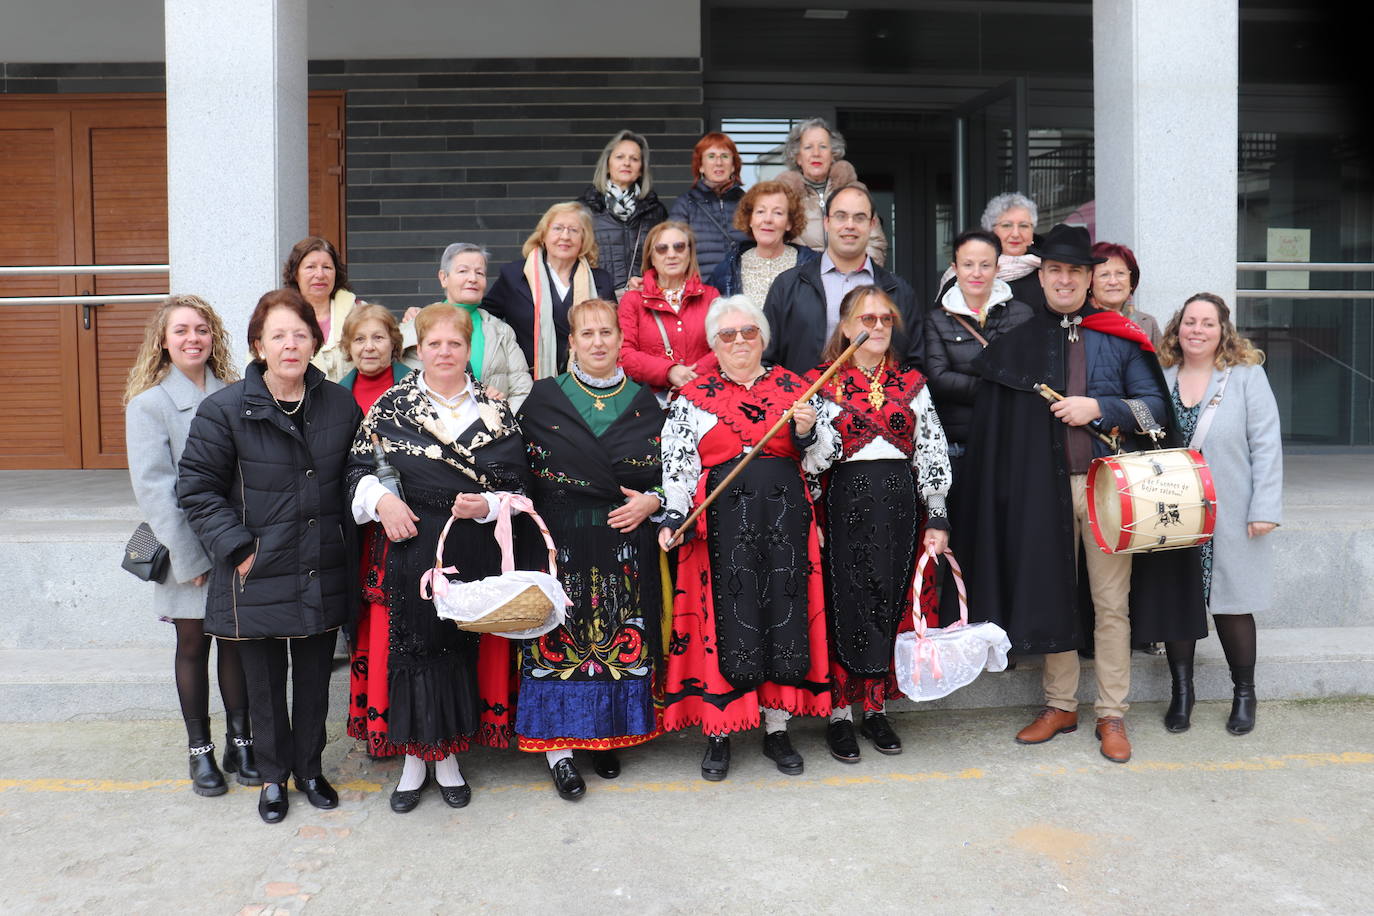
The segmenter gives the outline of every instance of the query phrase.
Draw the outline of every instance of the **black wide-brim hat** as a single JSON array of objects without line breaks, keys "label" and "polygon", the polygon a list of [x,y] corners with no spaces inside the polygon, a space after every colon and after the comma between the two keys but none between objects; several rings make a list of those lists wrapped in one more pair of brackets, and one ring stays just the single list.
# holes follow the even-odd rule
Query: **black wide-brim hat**
[{"label": "black wide-brim hat", "polygon": [[1076,265],[1092,266],[1107,262],[1107,257],[1093,257],[1091,252],[1092,244],[1088,230],[1084,227],[1059,224],[1053,227],[1039,242],[1030,246],[1028,252],[1041,258],[1042,262],[1053,261]]}]

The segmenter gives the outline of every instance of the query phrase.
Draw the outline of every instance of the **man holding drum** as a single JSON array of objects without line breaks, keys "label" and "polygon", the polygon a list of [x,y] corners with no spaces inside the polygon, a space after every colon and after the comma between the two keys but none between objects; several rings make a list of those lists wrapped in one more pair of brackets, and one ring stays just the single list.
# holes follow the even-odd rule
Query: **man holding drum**
[{"label": "man holding drum", "polygon": [[[1040,278],[1047,304],[1034,318],[992,342],[973,365],[983,377],[970,431],[968,481],[960,514],[974,521],[957,550],[969,572],[971,619],[989,619],[1005,627],[1017,654],[1044,653],[1045,706],[1034,721],[1015,736],[1020,744],[1038,744],[1077,729],[1078,648],[1082,645],[1077,578],[1080,543],[1094,610],[1097,733],[1104,758],[1125,763],[1132,753],[1123,722],[1130,682],[1132,630],[1136,641],[1162,641],[1183,633],[1206,634],[1205,616],[1196,595],[1197,561],[1186,550],[1140,555],[1102,553],[1090,533],[1086,479],[1093,459],[1113,453],[1103,440],[1117,433],[1134,448],[1161,448],[1137,432],[1161,426],[1164,441],[1177,435],[1168,395],[1148,337],[1121,314],[1095,308],[1086,301],[1094,259],[1087,230],[1058,224],[1032,252],[1041,257]],[[1037,384],[1065,395],[1048,405],[1036,391]]]}]

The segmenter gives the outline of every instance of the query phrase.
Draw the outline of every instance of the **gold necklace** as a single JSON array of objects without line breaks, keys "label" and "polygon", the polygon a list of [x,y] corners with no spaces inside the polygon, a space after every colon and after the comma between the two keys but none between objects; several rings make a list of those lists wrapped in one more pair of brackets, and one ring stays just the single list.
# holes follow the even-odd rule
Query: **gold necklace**
[{"label": "gold necklace", "polygon": [[870,371],[855,363],[859,370],[869,381],[870,385],[867,399],[874,410],[880,410],[885,401],[885,394],[883,380],[886,359],[884,355],[876,367]]},{"label": "gold necklace", "polygon": [[578,387],[585,393],[594,399],[594,406],[597,411],[604,411],[605,407],[604,401],[614,398],[622,392],[628,380],[628,375],[623,377],[621,382],[614,391],[604,394],[598,394],[591,388],[583,383],[577,376],[577,372],[569,372],[570,376]]}]

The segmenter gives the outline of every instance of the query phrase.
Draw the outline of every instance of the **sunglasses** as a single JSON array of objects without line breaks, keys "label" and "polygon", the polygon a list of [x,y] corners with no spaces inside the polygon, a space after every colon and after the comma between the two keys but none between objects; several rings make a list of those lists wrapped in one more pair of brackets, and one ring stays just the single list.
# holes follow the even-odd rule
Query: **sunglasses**
[{"label": "sunglasses", "polygon": [[895,317],[892,313],[882,314],[883,315],[865,314],[857,317],[864,327],[872,329],[880,325],[885,328],[894,326],[895,321]]},{"label": "sunglasses", "polygon": [[737,334],[746,341],[753,341],[760,335],[760,328],[756,326],[751,325],[740,328],[723,328],[718,330],[717,337],[722,341],[726,343],[731,343],[735,341]]},{"label": "sunglasses", "polygon": [[680,241],[672,243],[657,243],[654,247],[654,252],[661,255],[667,253],[670,249],[676,253],[682,253],[687,249],[688,243],[684,241]]}]

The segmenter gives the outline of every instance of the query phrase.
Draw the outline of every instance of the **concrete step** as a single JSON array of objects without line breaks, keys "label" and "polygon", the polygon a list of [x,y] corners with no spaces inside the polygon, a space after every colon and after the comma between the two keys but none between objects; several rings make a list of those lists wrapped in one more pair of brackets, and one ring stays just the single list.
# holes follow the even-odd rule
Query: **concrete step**
[{"label": "concrete step", "polygon": [[[49,649],[0,649],[0,721],[62,721],[178,718],[179,714],[172,674],[173,644],[169,627],[159,648]],[[1257,685],[1260,700],[1305,699],[1374,695],[1374,626],[1354,627],[1268,629],[1259,631]],[[977,708],[1039,705],[1041,698],[1039,657],[1022,659],[1013,671],[985,674],[972,684],[944,699],[918,705],[924,708]],[[1229,672],[1214,635],[1198,644],[1195,679],[1199,700],[1221,700],[1231,698]],[[1132,702],[1165,702],[1169,695],[1169,675],[1164,658],[1140,653],[1133,654]],[[348,704],[347,671],[340,666],[331,682],[331,716],[343,716]],[[1090,710],[1095,693],[1091,661],[1084,661],[1079,697]],[[914,708],[919,704],[903,701],[898,709]],[[212,686],[212,710],[219,704]]]}]

